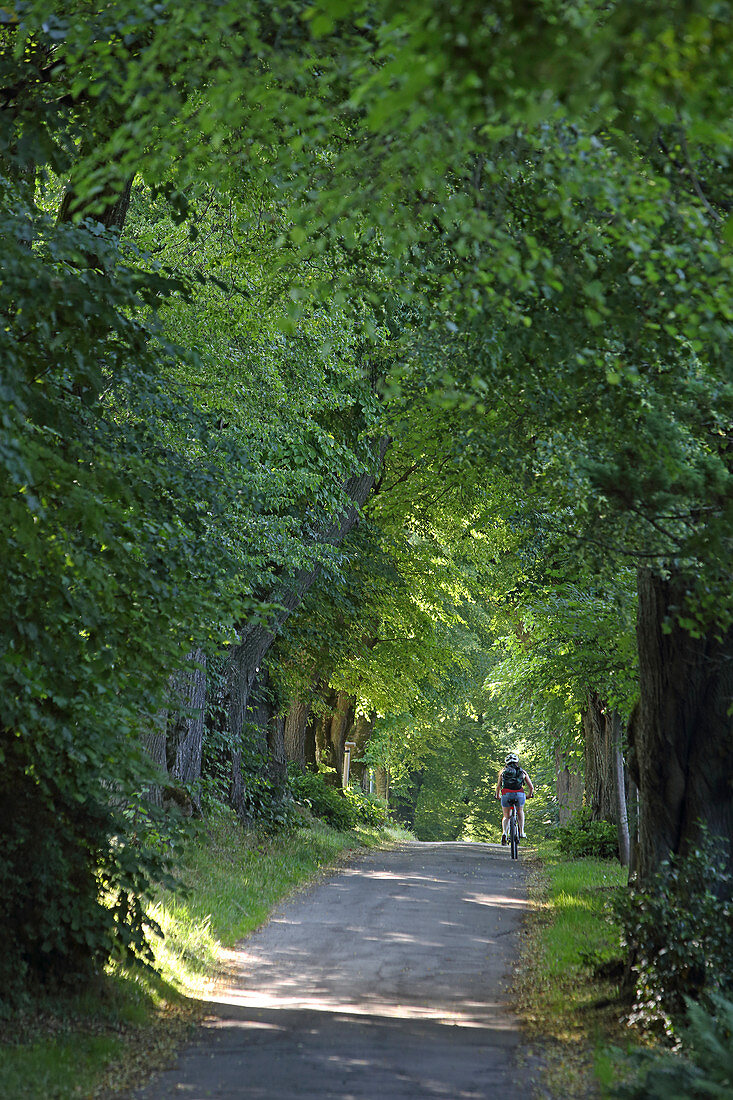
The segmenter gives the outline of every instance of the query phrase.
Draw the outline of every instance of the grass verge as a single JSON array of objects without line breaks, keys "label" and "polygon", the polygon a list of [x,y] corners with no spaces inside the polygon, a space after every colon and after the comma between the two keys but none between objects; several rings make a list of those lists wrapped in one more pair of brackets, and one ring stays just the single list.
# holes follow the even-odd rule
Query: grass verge
[{"label": "grass verge", "polygon": [[198,1016],[197,996],[224,969],[225,950],[263,923],[279,901],[357,849],[412,838],[401,830],[360,828],[347,833],[338,832],[316,820],[291,834],[266,838],[244,832],[233,817],[224,814],[199,825],[195,835],[179,852],[177,872],[187,891],[182,895],[162,891],[151,907],[151,914],[162,927],[166,938],[153,944],[161,976],[115,968],[82,996],[50,999],[42,1004],[34,1003],[5,1027],[0,1039],[0,1100],[96,1100],[133,1089],[155,1067],[164,1063],[185,1037]]},{"label": "grass verge", "polygon": [[602,1079],[607,1064],[603,1050],[609,1044],[625,1045],[628,1039],[619,1020],[618,985],[595,975],[597,963],[618,953],[618,929],[614,924],[609,903],[612,892],[626,882],[626,871],[617,862],[592,859],[564,859],[553,844],[540,845],[529,875],[528,888],[532,911],[526,932],[520,971],[527,979],[519,982],[516,1008],[526,1025],[528,1076],[538,1096],[560,1100],[579,1100],[600,1095],[599,1075]]}]

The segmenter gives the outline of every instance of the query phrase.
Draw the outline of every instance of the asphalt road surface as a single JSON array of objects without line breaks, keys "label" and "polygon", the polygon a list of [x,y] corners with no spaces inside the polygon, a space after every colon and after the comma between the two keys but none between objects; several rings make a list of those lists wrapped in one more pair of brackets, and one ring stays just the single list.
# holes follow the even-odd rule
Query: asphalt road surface
[{"label": "asphalt road surface", "polygon": [[520,978],[515,972],[521,917],[526,905],[521,862],[513,864],[505,847],[466,843],[407,843],[394,850],[365,852],[350,865],[278,909],[268,924],[241,944],[233,955],[232,982],[209,1002],[210,1013],[194,1044],[183,1051],[175,1067],[158,1076],[136,1096],[148,1100],[405,1100],[477,1100],[516,1093],[518,1076],[514,1066],[520,1036],[511,1012],[511,982]]}]

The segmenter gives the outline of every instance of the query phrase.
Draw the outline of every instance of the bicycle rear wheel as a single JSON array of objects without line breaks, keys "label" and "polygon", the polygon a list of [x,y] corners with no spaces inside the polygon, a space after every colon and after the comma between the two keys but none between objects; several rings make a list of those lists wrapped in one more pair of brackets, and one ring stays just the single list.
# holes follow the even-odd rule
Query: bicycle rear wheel
[{"label": "bicycle rear wheel", "polygon": [[513,807],[510,819],[510,842],[511,858],[514,860],[518,859],[518,849],[519,845],[518,826],[516,811],[516,807]]}]

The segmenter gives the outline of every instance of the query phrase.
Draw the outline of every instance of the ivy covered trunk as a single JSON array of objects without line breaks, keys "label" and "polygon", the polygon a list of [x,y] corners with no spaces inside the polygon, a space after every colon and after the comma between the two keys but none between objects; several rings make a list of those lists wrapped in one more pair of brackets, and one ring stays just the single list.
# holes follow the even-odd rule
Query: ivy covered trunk
[{"label": "ivy covered trunk", "polygon": [[[150,727],[143,737],[143,744],[146,752],[159,772],[164,775],[167,771],[166,742],[167,710],[161,710],[151,720]],[[153,783],[144,790],[144,798],[152,804],[160,807],[163,803],[163,789],[159,783]]]},{"label": "ivy covered trunk", "polygon": [[676,611],[685,604],[685,585],[678,576],[666,581],[645,569],[639,572],[637,634],[639,656],[640,704],[631,727],[633,758],[640,794],[639,849],[639,878],[646,882],[669,853],[686,853],[698,842],[703,823],[714,836],[731,840],[733,829],[733,630],[717,637],[712,631],[697,639],[676,622]]},{"label": "ivy covered trunk", "polygon": [[233,770],[230,803],[242,821],[247,822],[253,817],[253,809],[247,779],[265,770],[269,762],[270,743],[269,728],[274,718],[274,702],[270,691],[267,669],[258,670],[249,694],[249,702],[239,739],[232,743]]}]

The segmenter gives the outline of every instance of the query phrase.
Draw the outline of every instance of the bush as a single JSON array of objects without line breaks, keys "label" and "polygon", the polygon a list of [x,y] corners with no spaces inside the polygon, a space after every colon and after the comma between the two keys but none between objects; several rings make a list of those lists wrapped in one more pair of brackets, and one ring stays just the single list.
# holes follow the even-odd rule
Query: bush
[{"label": "bush", "polygon": [[601,859],[611,859],[618,858],[618,843],[616,826],[609,822],[592,820],[588,808],[575,812],[569,824],[557,827],[558,842],[565,853],[575,858],[590,857]]},{"label": "bush", "polygon": [[357,815],[360,822],[366,825],[379,828],[385,825],[387,814],[386,806],[383,800],[379,799],[375,796],[366,794],[358,787],[349,787],[344,793],[349,804]]},{"label": "bush", "polygon": [[322,773],[302,772],[296,768],[291,768],[289,775],[290,786],[295,800],[306,804],[314,815],[324,820],[334,828],[345,831],[353,827],[358,822],[358,813],[356,807],[346,798],[341,790],[328,785]]},{"label": "bush", "polygon": [[683,1017],[688,999],[712,1002],[715,994],[731,993],[733,986],[733,877],[727,869],[725,845],[705,833],[699,846],[685,857],[672,856],[662,864],[650,886],[619,895],[615,906],[635,980],[634,1020],[647,1027],[661,1025],[671,1035],[676,1019]]},{"label": "bush", "polygon": [[733,1097],[733,1001],[713,993],[711,997],[712,1012],[693,1002],[688,1002],[688,1013],[686,1025],[682,1030],[680,1048],[674,1052],[642,1051],[635,1055],[630,1064],[634,1071],[633,1079],[617,1086],[611,1094],[623,1100],[672,1100],[676,1097],[686,1100],[704,1100],[711,1097]]}]

